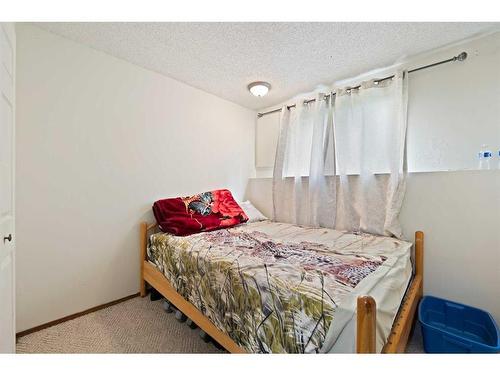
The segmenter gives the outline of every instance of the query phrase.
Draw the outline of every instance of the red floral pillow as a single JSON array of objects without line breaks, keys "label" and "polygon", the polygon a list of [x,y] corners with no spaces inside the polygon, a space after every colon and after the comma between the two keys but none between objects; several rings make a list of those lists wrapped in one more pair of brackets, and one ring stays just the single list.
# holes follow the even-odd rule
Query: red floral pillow
[{"label": "red floral pillow", "polygon": [[153,206],[153,211],[158,224],[163,231],[171,233],[175,235],[182,236],[234,226],[247,221],[248,217],[234,199],[230,191],[225,189],[202,193],[193,196],[165,199],[156,201]]}]

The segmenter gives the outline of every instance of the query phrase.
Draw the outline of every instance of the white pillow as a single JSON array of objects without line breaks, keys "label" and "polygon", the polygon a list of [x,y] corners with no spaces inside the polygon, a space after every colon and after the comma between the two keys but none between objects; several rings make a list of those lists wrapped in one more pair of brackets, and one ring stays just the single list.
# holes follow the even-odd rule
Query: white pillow
[{"label": "white pillow", "polygon": [[249,218],[248,223],[261,221],[268,220],[268,218],[261,213],[250,201],[245,201],[243,202],[238,202],[238,203],[248,217]]}]

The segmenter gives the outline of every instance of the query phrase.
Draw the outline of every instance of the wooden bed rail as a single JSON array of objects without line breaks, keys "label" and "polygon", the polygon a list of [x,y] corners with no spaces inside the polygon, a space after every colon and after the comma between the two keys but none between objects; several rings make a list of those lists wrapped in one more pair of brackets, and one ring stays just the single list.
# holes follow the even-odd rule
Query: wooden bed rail
[{"label": "wooden bed rail", "polygon": [[[140,226],[140,297],[146,296],[146,281],[167,298],[171,300],[180,310],[231,353],[244,353],[243,349],[236,344],[229,336],[221,331],[200,312],[173,289],[166,278],[154,267],[147,260],[147,247],[149,234],[159,230],[157,224],[150,224],[143,222]],[[415,234],[414,256],[415,273],[406,293],[393,324],[391,331],[381,353],[404,353],[419,301],[423,294],[423,271],[424,233],[418,230]],[[359,296],[357,300],[356,353],[377,353],[376,342],[376,303],[372,296]]]}]

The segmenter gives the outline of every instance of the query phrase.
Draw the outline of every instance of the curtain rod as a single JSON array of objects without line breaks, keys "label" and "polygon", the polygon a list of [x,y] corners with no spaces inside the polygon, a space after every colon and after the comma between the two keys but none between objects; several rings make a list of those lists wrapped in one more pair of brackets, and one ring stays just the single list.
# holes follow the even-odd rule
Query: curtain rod
[{"label": "curtain rod", "polygon": [[[464,61],[467,57],[467,52],[463,52],[458,55],[451,58],[434,63],[419,67],[408,71],[408,73],[412,73],[418,71],[446,63],[458,61]],[[258,113],[257,116],[258,118],[262,117],[262,116],[278,112],[280,112],[283,108],[278,108],[266,112]],[[377,78],[374,82],[378,83],[387,80],[391,79],[395,76],[393,75],[378,79]],[[304,105],[315,101],[317,99],[310,99],[304,100]],[[325,95],[324,100],[331,96],[336,95],[335,91],[330,93],[331,94]],[[361,84],[353,87],[347,88],[351,90],[353,89],[357,89],[361,87]],[[297,106],[293,104],[286,107],[288,110]]]}]

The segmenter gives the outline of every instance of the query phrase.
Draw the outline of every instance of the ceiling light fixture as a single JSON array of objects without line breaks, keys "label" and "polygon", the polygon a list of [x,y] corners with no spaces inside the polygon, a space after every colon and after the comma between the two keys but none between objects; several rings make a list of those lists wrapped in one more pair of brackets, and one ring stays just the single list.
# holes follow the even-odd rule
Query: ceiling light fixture
[{"label": "ceiling light fixture", "polygon": [[253,82],[248,85],[248,89],[254,96],[258,97],[262,97],[266,95],[269,91],[271,87],[269,83],[261,81],[256,81],[258,82]]}]

